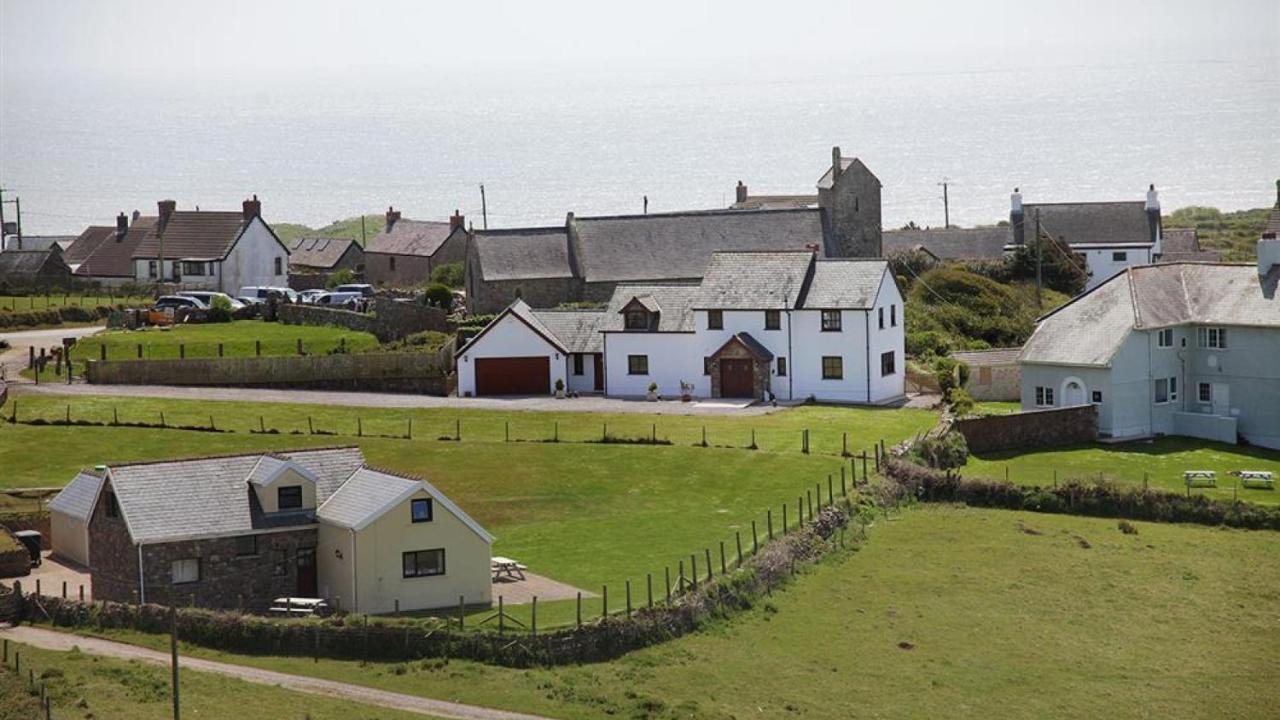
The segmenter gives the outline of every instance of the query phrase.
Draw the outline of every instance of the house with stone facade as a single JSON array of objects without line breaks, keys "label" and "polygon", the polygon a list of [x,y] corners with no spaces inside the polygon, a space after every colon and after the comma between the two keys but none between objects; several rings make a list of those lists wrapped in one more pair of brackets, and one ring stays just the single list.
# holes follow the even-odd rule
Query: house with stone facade
[{"label": "house with stone facade", "polygon": [[299,237],[289,243],[289,267],[290,275],[327,275],[340,270],[349,270],[353,272],[363,272],[365,260],[363,247],[352,238],[312,237]]},{"label": "house with stone facade", "polygon": [[498,313],[519,298],[535,307],[553,307],[566,302],[606,302],[621,283],[677,283],[698,282],[714,252],[768,250],[815,251],[823,257],[873,258],[881,256],[880,182],[859,159],[842,156],[834,147],[832,164],[819,180],[811,202],[753,204],[745,186],[738,185],[739,202],[729,209],[581,218],[570,212],[562,226],[474,231],[469,236],[466,254],[467,307],[471,313]]},{"label": "house with stone facade", "polygon": [[963,388],[977,401],[1019,401],[1021,397],[1020,374],[1018,359],[1022,348],[994,348],[985,350],[954,351],[949,355],[954,359],[964,363],[969,369],[969,377]]},{"label": "house with stone facade", "polygon": [[1098,430],[1104,437],[1143,438],[1162,435],[1183,435],[1233,443],[1240,439],[1263,447],[1280,448],[1280,299],[1276,296],[1280,273],[1280,241],[1265,236],[1258,244],[1258,265],[1184,262],[1128,268],[1042,318],[1020,355],[1022,408],[1026,409],[1091,404],[1098,407]]},{"label": "house with stone facade", "polygon": [[64,260],[62,251],[56,243],[43,249],[13,250],[0,251],[0,288],[31,289],[47,289],[68,287],[72,278],[71,269]]},{"label": "house with stone facade", "polygon": [[423,221],[402,218],[400,211],[388,207],[385,224],[378,234],[369,239],[365,248],[365,277],[367,282],[378,286],[407,287],[428,282],[433,271],[442,264],[463,262],[466,253],[467,237],[464,225],[464,216],[456,211],[447,222]]},{"label": "house with stone facade", "polygon": [[569,389],[623,397],[645,396],[651,383],[660,395],[724,398],[799,400],[811,397],[820,401],[878,404],[892,403],[904,397],[903,296],[883,260],[827,259],[810,250],[713,253],[701,282],[618,284],[605,311],[536,311],[520,300],[515,302],[458,352],[459,395],[548,394],[561,378]]},{"label": "house with stone facade", "polygon": [[[278,597],[322,597],[344,610],[363,613],[432,608],[457,605],[460,596],[469,604],[488,604],[491,599],[490,550],[493,537],[428,481],[368,467],[358,446],[101,466],[78,474],[51,505],[78,517],[87,535],[82,557],[87,558],[95,599],[163,604],[175,600],[208,608],[264,610]],[[54,547],[74,547],[76,540],[57,538]],[[53,527],[77,527],[75,516]]]}]

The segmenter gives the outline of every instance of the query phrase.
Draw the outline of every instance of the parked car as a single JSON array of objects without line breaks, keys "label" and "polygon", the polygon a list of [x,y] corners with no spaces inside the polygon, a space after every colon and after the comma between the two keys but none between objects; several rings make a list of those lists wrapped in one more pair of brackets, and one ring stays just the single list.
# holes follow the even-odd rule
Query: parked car
[{"label": "parked car", "polygon": [[313,301],[314,304],[321,306],[351,308],[364,299],[363,295],[357,292],[342,292],[334,291],[325,293],[316,297]]},{"label": "parked car", "polygon": [[327,293],[328,291],[321,289],[309,289],[298,292],[300,302],[307,304],[313,303],[316,298]]},{"label": "parked car", "polygon": [[263,302],[263,301],[255,297],[240,296],[235,298],[237,301],[241,302],[245,306],[257,304]]},{"label": "parked car", "polygon": [[336,292],[355,292],[359,293],[364,297],[371,297],[376,293],[374,288],[371,284],[355,283],[338,285],[334,290]]},{"label": "parked car", "polygon": [[159,310],[183,308],[206,309],[207,305],[197,298],[181,295],[167,295],[159,298],[154,305],[154,309]]},{"label": "parked car", "polygon": [[207,306],[212,307],[214,297],[220,297],[226,298],[231,304],[231,309],[236,310],[246,306],[243,302],[224,293],[212,291],[182,291],[176,294],[185,297],[191,297],[199,300]]},{"label": "parked car", "polygon": [[256,302],[266,302],[269,297],[274,296],[281,302],[294,303],[300,302],[297,292],[287,287],[253,286],[247,286],[240,289],[239,296],[243,297],[256,298]]}]

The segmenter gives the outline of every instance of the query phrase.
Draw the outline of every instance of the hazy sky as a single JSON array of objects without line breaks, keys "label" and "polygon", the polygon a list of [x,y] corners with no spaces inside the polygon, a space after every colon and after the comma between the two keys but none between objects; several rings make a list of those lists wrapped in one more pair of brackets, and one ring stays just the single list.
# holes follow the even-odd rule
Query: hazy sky
[{"label": "hazy sky", "polygon": [[408,70],[447,67],[598,69],[604,64],[656,65],[686,63],[710,67],[813,68],[816,59],[877,72],[1024,67],[1076,63],[1208,59],[1276,54],[1280,25],[1280,0],[1003,0],[844,2],[810,0],[713,2],[656,0],[625,4],[600,0],[444,2],[297,0],[220,0],[212,3],[165,0],[0,0],[0,82],[70,73],[130,77],[258,69],[287,70],[378,66]]}]

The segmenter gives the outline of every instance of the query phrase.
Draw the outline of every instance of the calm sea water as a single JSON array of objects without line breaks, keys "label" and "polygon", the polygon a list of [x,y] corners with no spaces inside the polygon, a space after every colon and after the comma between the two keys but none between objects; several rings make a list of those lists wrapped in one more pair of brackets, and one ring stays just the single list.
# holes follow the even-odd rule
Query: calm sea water
[{"label": "calm sea water", "polygon": [[883,181],[885,224],[942,224],[941,178],[951,179],[951,221],[966,225],[1006,217],[1009,191],[1019,185],[1028,201],[1141,199],[1148,183],[1156,183],[1166,208],[1197,204],[1230,209],[1271,205],[1280,168],[1280,69],[1274,59],[988,72],[862,75],[852,72],[793,77],[718,78],[601,73],[575,82],[529,73],[514,79],[440,77],[283,78],[213,83],[116,85],[73,81],[28,88],[10,79],[0,90],[0,183],[21,195],[26,233],[76,232],[89,222],[108,223],[119,210],[154,212],[156,200],[171,196],[183,207],[234,208],[251,192],[260,195],[268,220],[318,224],[395,205],[409,217],[442,219],[456,207],[480,225],[479,183],[487,187],[490,227],[562,222],[565,211],[587,214],[639,212],[646,193],[653,211],[726,206],[740,178],[755,192],[808,192],[828,164],[833,143],[864,160]]}]

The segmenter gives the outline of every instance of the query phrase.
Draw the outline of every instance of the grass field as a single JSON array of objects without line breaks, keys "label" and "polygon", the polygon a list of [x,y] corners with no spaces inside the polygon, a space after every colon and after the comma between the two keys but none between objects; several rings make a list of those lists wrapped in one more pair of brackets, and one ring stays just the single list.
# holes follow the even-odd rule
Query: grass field
[{"label": "grass field", "polygon": [[[28,667],[35,670],[36,682],[47,685],[54,718],[92,718],[96,720],[164,720],[172,717],[169,667],[95,656],[74,649],[68,652],[42,650],[10,642],[10,653],[20,652],[24,675],[20,680],[5,672],[4,696],[0,697],[0,719],[33,720],[37,715],[23,714],[6,715],[4,706],[24,707]],[[422,719],[426,716],[308,694],[182,668],[180,672],[180,694],[183,717],[252,720],[333,720],[354,718],[388,720]]]},{"label": "grass field", "polygon": [[[281,240],[287,244],[298,237],[328,237],[351,238],[362,244],[362,218],[357,216],[334,221],[323,227],[315,229],[305,225],[293,223],[276,223],[271,226]],[[363,233],[370,239],[384,228],[386,220],[383,214],[364,215],[363,222]]]},{"label": "grass field", "polygon": [[[186,648],[192,654],[407,692],[570,718],[923,717],[976,718],[1269,718],[1280,703],[1280,688],[1271,669],[1279,663],[1280,563],[1274,562],[1275,534],[1134,522],[1138,534],[1123,534],[1111,520],[936,506],[916,507],[873,527],[864,549],[834,556],[753,610],[703,632],[628,655],[611,663],[521,672],[457,661],[370,665],[298,658],[231,656],[199,648]],[[162,648],[166,637],[114,632],[113,637]]]},{"label": "grass field", "polygon": [[1266,208],[1234,211],[1225,213],[1215,208],[1192,206],[1176,210],[1164,219],[1164,228],[1194,228],[1198,230],[1201,245],[1204,249],[1219,250],[1226,261],[1249,262],[1256,259],[1256,242],[1267,225],[1270,209]]},{"label": "grass field", "polygon": [[1003,401],[983,401],[975,403],[973,414],[982,416],[989,415],[999,415],[1019,412],[1021,409],[1021,403],[1014,401],[1007,402]]},{"label": "grass field", "polygon": [[91,307],[121,304],[134,305],[148,304],[155,299],[151,297],[75,293],[67,294],[58,293],[47,295],[26,295],[22,296],[0,295],[0,311],[15,311],[40,310],[65,306],[78,306]]},{"label": "grass field", "polygon": [[1007,466],[1009,479],[1015,483],[1046,486],[1053,484],[1055,470],[1059,481],[1074,478],[1112,480],[1128,484],[1142,484],[1145,477],[1151,486],[1184,493],[1183,472],[1187,470],[1212,470],[1217,472],[1217,487],[1210,489],[1197,488],[1191,491],[1223,499],[1238,499],[1263,504],[1280,504],[1280,490],[1236,489],[1236,478],[1227,473],[1233,470],[1270,470],[1280,477],[1280,452],[1254,447],[1228,445],[1181,437],[1166,437],[1149,442],[1136,442],[1113,445],[1096,444],[1048,449],[1031,452],[1002,452],[970,457],[962,473],[972,477],[1003,478]]}]

